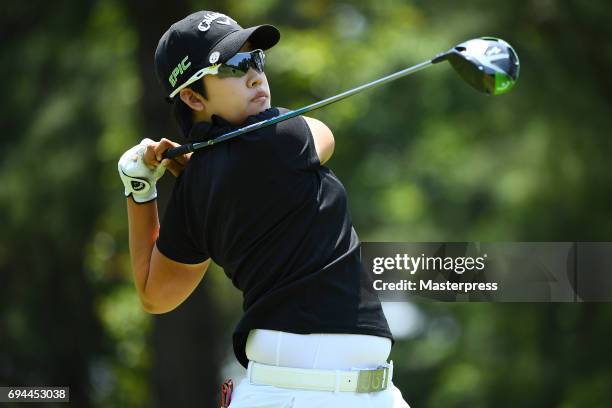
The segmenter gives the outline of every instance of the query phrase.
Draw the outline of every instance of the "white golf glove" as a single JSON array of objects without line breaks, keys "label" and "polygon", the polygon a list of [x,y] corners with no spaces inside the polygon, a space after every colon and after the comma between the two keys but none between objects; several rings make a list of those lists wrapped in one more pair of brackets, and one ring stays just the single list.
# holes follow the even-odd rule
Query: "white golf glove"
[{"label": "white golf glove", "polygon": [[125,196],[129,197],[131,194],[135,202],[140,203],[145,203],[154,200],[157,196],[156,183],[162,176],[165,172],[166,168],[160,164],[156,168],[152,170],[144,163],[143,158],[147,145],[154,143],[151,139],[145,138],[137,145],[126,151],[119,160],[118,165],[118,171],[125,188]]}]

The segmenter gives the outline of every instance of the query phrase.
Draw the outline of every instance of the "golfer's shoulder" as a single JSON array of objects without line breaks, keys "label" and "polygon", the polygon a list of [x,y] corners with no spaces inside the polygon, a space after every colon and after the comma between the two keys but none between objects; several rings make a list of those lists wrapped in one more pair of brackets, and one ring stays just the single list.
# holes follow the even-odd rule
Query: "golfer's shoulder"
[{"label": "golfer's shoulder", "polygon": [[[304,146],[314,147],[318,160],[321,164],[325,163],[330,158],[333,153],[335,143],[333,134],[329,127],[320,120],[301,115],[280,123],[279,124],[278,130],[281,135],[287,136],[288,140],[294,141],[299,143],[298,149],[305,152],[313,151],[308,148],[304,150]],[[290,111],[285,108],[278,108],[281,115]]]},{"label": "golfer's shoulder", "polygon": [[317,119],[304,116],[305,121],[309,128],[315,144],[315,148],[321,164],[323,164],[330,158],[333,153],[335,142],[333,134],[331,130],[324,123]]},{"label": "golfer's shoulder", "polygon": [[311,132],[314,136],[315,134],[333,138],[333,133],[326,124],[319,120],[311,117],[303,116],[303,117]]}]

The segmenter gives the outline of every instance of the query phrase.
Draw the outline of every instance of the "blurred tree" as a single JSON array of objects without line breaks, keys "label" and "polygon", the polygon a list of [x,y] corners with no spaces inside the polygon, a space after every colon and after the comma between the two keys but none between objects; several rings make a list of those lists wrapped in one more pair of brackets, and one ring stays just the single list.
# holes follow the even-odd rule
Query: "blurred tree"
[{"label": "blurred tree", "polygon": [[84,68],[87,64],[87,54],[81,53],[78,38],[85,30],[93,5],[90,1],[50,3],[42,1],[16,2],[3,6],[0,22],[3,49],[0,58],[2,105],[0,116],[2,127],[0,174],[4,184],[0,194],[0,212],[2,219],[0,234],[0,275],[4,281],[0,291],[0,384],[71,386],[71,400],[76,406],[87,407],[91,405],[90,363],[94,356],[108,353],[106,337],[94,312],[94,288],[84,273],[85,250],[104,200],[98,193],[101,171],[95,148],[101,128],[101,120],[87,100],[87,93],[96,91],[95,81]]}]

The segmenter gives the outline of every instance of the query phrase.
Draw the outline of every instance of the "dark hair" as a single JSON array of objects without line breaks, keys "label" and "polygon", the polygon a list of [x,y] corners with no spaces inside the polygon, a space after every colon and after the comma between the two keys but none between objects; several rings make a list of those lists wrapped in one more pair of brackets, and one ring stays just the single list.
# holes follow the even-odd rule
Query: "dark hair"
[{"label": "dark hair", "polygon": [[[179,96],[177,95],[173,104],[173,111],[174,117],[184,138],[187,138],[193,125],[193,112],[191,108],[181,100]],[[206,99],[208,99],[203,78],[186,87],[200,94]]]}]

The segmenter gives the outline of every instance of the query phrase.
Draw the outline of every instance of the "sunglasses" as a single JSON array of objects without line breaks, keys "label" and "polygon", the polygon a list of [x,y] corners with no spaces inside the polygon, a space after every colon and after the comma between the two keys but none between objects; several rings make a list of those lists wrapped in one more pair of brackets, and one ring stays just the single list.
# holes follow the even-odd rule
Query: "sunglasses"
[{"label": "sunglasses", "polygon": [[250,68],[254,68],[257,72],[262,73],[264,69],[265,59],[265,53],[260,48],[249,52],[240,52],[231,57],[229,60],[223,63],[206,67],[198,71],[184,83],[172,92],[168,98],[172,98],[183,89],[192,83],[200,79],[206,75],[215,75],[220,78],[239,77],[246,75]]},{"label": "sunglasses", "polygon": [[259,49],[248,52],[240,52],[236,54],[226,62],[219,65],[217,74],[215,74],[221,78],[230,77],[240,77],[245,75],[251,67],[261,74],[264,70],[265,58],[265,53],[260,49]]}]

